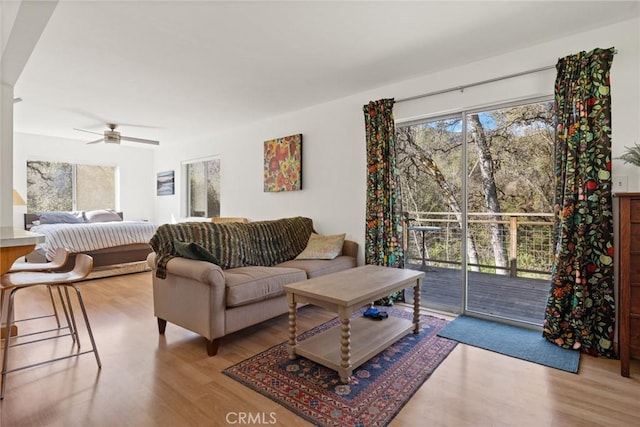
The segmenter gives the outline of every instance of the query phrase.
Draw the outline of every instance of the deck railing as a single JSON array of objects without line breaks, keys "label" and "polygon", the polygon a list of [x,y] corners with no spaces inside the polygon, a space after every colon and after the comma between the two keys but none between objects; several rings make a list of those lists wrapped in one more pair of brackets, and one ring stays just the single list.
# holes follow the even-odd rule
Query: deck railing
[{"label": "deck railing", "polygon": [[[470,261],[475,257],[476,262],[467,262],[469,268],[476,271],[492,272],[498,274],[506,274],[513,277],[524,276],[544,278],[549,277],[553,258],[553,214],[549,213],[468,213],[468,234],[470,238],[468,245],[473,247],[475,256],[466,258]],[[425,233],[424,260],[430,264],[444,266],[461,265],[461,228],[460,215],[452,212],[405,212],[404,243],[407,262],[423,262],[423,237],[420,233]],[[494,244],[491,237],[491,224],[500,225],[500,243],[508,255],[507,265],[497,265],[494,256]],[[410,230],[410,227],[418,225],[437,227],[439,228],[421,232]],[[497,214],[501,220],[493,219]]]}]

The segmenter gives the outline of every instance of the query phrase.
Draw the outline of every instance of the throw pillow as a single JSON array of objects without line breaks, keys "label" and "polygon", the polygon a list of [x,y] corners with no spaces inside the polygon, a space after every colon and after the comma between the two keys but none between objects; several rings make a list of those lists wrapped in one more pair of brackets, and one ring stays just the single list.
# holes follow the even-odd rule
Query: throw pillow
[{"label": "throw pillow", "polygon": [[98,222],[109,222],[122,221],[122,217],[118,213],[113,210],[108,209],[87,211],[86,210],[85,215],[87,222],[95,223]]},{"label": "throw pillow", "polygon": [[178,256],[191,259],[198,260],[206,261],[211,263],[218,264],[218,263],[214,255],[208,251],[202,246],[194,242],[183,242],[178,240],[174,240],[174,245],[176,252]]},{"label": "throw pillow", "polygon": [[84,217],[82,212],[70,211],[51,211],[49,212],[44,212],[39,215],[40,224],[53,224],[66,223],[70,224],[77,223],[84,223],[85,221]]},{"label": "throw pillow", "polygon": [[334,235],[320,235],[313,233],[310,237],[306,248],[294,259],[317,259],[330,260],[335,258],[341,254],[345,238],[345,233]]}]

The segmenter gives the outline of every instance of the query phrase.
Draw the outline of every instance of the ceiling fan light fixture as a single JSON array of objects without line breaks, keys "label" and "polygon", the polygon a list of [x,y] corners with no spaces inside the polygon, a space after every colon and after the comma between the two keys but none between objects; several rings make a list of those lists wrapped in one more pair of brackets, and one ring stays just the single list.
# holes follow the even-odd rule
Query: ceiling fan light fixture
[{"label": "ceiling fan light fixture", "polygon": [[119,144],[120,142],[120,133],[116,131],[105,131],[104,134],[104,142],[107,143],[112,143]]}]

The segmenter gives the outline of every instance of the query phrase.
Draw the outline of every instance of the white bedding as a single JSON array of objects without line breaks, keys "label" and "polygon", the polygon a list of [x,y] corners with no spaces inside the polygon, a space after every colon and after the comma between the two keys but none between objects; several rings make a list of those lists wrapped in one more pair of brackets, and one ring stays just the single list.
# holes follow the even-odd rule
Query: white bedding
[{"label": "white bedding", "polygon": [[73,253],[77,253],[137,243],[148,243],[156,231],[157,225],[148,222],[136,221],[115,221],[113,222],[66,224],[44,224],[31,227],[30,231],[45,235],[45,242],[36,246],[36,250],[42,251],[48,260],[52,259],[57,248],[64,247],[68,249]]}]

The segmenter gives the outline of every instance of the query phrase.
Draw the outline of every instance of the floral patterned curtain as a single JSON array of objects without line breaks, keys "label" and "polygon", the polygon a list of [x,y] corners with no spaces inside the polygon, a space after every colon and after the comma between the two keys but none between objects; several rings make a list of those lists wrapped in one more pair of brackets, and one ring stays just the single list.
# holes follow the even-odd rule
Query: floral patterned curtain
[{"label": "floral patterned curtain", "polygon": [[394,99],[383,99],[370,102],[363,107],[366,128],[367,170],[366,229],[365,244],[365,264],[370,264],[403,268],[404,264],[404,256],[402,244],[402,213],[398,172],[396,166],[396,156],[395,127],[393,115]]},{"label": "floral patterned curtain", "polygon": [[583,52],[560,59],[556,65],[555,102],[557,110],[557,120],[555,146],[555,171],[556,179],[555,202],[555,257],[552,272],[552,280],[545,316],[543,337],[564,348],[578,349],[589,354],[606,357],[614,357],[613,344],[615,321],[613,245],[613,234],[611,160],[611,107],[609,73],[614,53],[614,48]]}]

